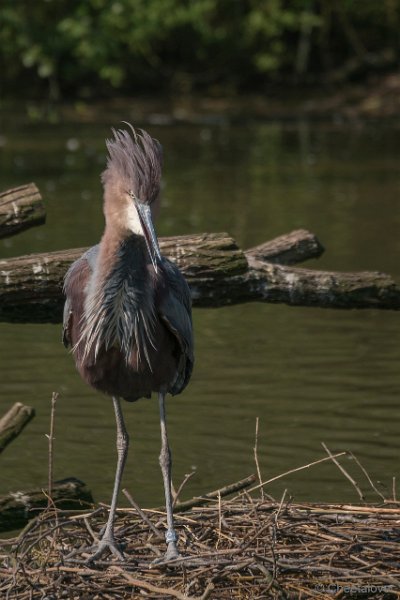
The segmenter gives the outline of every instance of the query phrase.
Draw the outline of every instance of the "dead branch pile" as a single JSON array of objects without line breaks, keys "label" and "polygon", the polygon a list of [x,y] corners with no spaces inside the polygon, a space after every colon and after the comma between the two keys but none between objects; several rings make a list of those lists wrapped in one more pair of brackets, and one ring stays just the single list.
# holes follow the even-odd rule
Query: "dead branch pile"
[{"label": "dead branch pile", "polygon": [[[45,599],[50,600],[114,600],[138,598],[176,598],[181,600],[215,598],[221,599],[292,598],[375,598],[386,600],[400,598],[400,504],[395,502],[372,506],[297,504],[283,499],[279,503],[262,497],[253,498],[246,490],[230,500],[219,498],[206,506],[196,506],[175,516],[182,558],[173,563],[153,565],[153,561],[162,556],[165,549],[164,537],[165,515],[161,510],[119,509],[116,524],[116,535],[123,545],[126,562],[121,563],[111,556],[92,565],[85,565],[86,551],[99,536],[106,517],[105,506],[84,514],[49,509],[30,524],[20,536],[4,543],[0,556],[0,597],[9,600]],[[72,551],[77,551],[74,559],[66,558]]]}]

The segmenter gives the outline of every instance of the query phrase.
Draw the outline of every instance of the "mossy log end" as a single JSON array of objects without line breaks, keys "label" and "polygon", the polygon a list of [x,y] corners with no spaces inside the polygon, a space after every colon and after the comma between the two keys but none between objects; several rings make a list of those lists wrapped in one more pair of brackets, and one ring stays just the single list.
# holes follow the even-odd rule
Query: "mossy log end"
[{"label": "mossy log end", "polygon": [[0,193],[0,238],[8,237],[19,233],[31,227],[45,223],[46,217],[45,209],[40,192],[34,183],[29,183]]},{"label": "mossy log end", "polygon": [[257,259],[263,261],[267,261],[270,263],[277,263],[283,265],[289,265],[299,263],[312,258],[318,258],[323,254],[324,248],[315,235],[303,229],[299,229],[287,234],[280,236],[244,252],[252,259]]},{"label": "mossy log end", "polygon": [[[45,509],[48,505],[48,497],[45,490],[41,489],[32,489],[34,490],[11,492],[4,496],[0,497],[0,532],[10,531],[21,528],[31,519],[37,516],[39,511]],[[66,510],[87,508],[87,506],[93,504],[93,500],[91,492],[82,481],[74,478],[69,478],[54,483],[52,489],[52,501],[58,508]]]},{"label": "mossy log end", "polygon": [[11,408],[0,420],[0,454],[10,442],[17,437],[34,416],[35,412],[34,408],[25,405],[17,401]]},{"label": "mossy log end", "polygon": [[[226,233],[213,233],[161,238],[160,244],[163,254],[177,263],[190,285],[194,306],[213,307],[256,301],[311,307],[400,309],[400,286],[388,275],[372,272],[346,273],[311,270],[276,263],[280,254],[274,250],[274,240],[245,252],[239,249],[235,241]],[[63,295],[61,290],[66,268],[85,251],[85,248],[19,257],[0,261],[0,322],[60,322],[62,318]],[[291,264],[296,261],[296,249],[301,231],[276,238],[282,246],[283,237],[294,237],[290,259]],[[298,253],[298,261],[316,255],[314,251]],[[317,252],[323,251],[321,245]]]}]

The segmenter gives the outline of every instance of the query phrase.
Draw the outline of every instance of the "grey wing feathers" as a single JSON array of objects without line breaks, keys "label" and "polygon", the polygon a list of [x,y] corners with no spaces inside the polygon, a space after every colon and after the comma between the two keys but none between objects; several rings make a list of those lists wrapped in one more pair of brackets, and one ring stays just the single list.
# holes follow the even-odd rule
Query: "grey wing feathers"
[{"label": "grey wing feathers", "polygon": [[65,347],[67,348],[72,345],[71,334],[73,318],[72,304],[72,296],[77,293],[82,293],[81,289],[74,290],[74,284],[80,286],[79,276],[82,269],[83,265],[88,266],[91,271],[93,271],[98,252],[99,244],[90,248],[78,259],[70,266],[64,278],[64,286],[63,288],[66,299],[64,306],[63,319],[63,325],[62,340]]},{"label": "grey wing feathers", "polygon": [[71,320],[72,316],[71,305],[69,298],[67,298],[64,305],[63,319],[62,342],[66,348],[69,348],[71,345],[70,328],[71,330]]},{"label": "grey wing feathers", "polygon": [[163,265],[167,280],[167,292],[162,299],[159,309],[160,316],[166,325],[178,341],[181,351],[177,377],[170,391],[173,394],[178,394],[184,389],[189,381],[192,372],[194,360],[194,351],[191,306],[191,296],[189,286],[176,265],[166,259],[163,259]]}]

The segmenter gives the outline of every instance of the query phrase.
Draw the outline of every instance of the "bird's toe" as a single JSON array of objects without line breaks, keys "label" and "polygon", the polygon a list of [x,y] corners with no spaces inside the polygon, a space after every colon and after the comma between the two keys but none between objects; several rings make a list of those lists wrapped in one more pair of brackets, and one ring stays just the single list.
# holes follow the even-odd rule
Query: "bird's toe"
[{"label": "bird's toe", "polygon": [[[82,563],[89,565],[101,558],[105,554],[113,554],[119,561],[124,562],[125,558],[123,553],[119,546],[116,542],[114,538],[107,537],[103,538],[98,543],[90,547],[76,549],[67,555],[64,559],[66,562]],[[81,559],[77,558],[79,554],[82,558]]]},{"label": "bird's toe", "polygon": [[116,542],[114,538],[106,537],[107,538],[102,538],[98,544],[92,548],[93,553],[86,559],[86,565],[94,562],[103,556],[107,552],[114,555],[117,559],[123,562],[126,560],[119,546]]}]

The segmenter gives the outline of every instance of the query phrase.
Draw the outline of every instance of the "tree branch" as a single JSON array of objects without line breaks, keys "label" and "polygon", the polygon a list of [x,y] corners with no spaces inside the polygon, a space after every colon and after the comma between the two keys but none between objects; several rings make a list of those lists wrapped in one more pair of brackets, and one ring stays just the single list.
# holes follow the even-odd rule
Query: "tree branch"
[{"label": "tree branch", "polygon": [[[244,489],[248,487],[254,483],[257,477],[253,474],[245,478],[225,486],[219,489],[205,494],[201,496],[197,496],[185,501],[177,502],[174,508],[174,513],[183,512],[195,506],[201,506],[213,500],[217,500],[219,496],[221,498]],[[163,511],[163,508],[158,509]]]}]

